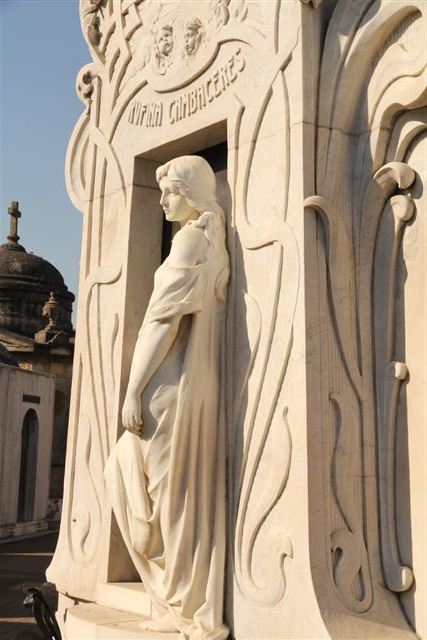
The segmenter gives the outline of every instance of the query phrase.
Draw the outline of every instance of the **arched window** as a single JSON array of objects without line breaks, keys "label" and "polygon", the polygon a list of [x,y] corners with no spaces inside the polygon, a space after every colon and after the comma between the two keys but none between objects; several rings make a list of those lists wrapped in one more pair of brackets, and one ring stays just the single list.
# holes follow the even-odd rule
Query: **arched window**
[{"label": "arched window", "polygon": [[62,391],[56,390],[55,393],[54,416],[53,438],[52,449],[52,458],[51,463],[53,467],[60,466],[64,466],[65,462],[65,456],[67,433],[69,404],[65,395]]},{"label": "arched window", "polygon": [[37,465],[38,424],[38,418],[34,409],[29,409],[24,417],[21,435],[20,479],[19,486],[17,522],[24,522],[32,521],[34,518],[34,508],[36,489]]}]

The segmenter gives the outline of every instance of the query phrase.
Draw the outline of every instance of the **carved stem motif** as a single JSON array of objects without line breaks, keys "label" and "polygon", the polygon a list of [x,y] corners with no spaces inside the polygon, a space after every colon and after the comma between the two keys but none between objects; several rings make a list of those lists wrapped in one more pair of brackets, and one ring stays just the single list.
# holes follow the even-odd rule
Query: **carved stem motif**
[{"label": "carved stem motif", "polygon": [[[338,343],[349,347],[340,349],[354,390],[353,394],[332,393],[331,399],[336,406],[336,436],[333,477],[337,502],[347,528],[336,530],[332,535],[332,551],[342,553],[335,566],[334,573],[336,584],[346,603],[356,611],[365,611],[370,605],[372,595],[367,552],[363,537],[363,465],[362,446],[364,439],[370,438],[368,426],[374,417],[372,344],[373,340],[371,281],[373,277],[375,246],[379,222],[386,201],[397,188],[408,188],[415,178],[414,172],[404,163],[390,163],[379,170],[367,188],[363,211],[359,249],[356,254],[355,267],[352,266],[353,251],[346,229],[333,205],[327,199],[316,196],[306,199],[306,206],[321,212],[328,234],[328,265],[331,312],[335,318]],[[390,260],[387,316],[386,363],[376,365],[385,367],[384,411],[379,411],[379,432],[384,441],[384,447],[379,448],[381,521],[384,567],[387,585],[396,592],[408,589],[413,582],[410,568],[401,566],[398,551],[395,511],[396,416],[400,385],[408,373],[404,363],[390,363],[394,349],[394,315],[397,257],[405,223],[412,218],[414,210],[413,201],[408,196],[396,195],[390,201],[394,216],[394,237]],[[344,333],[351,324],[343,315],[343,296],[347,289],[348,300],[357,300],[356,316],[357,322],[352,338]],[[357,276],[357,298],[350,290],[354,272]],[[355,479],[350,489],[348,474],[352,466]],[[353,349],[357,346],[356,335],[360,335],[360,357]],[[355,580],[361,580],[359,596]],[[344,266],[342,251],[346,254],[347,267]],[[356,482],[360,485],[356,492]]]},{"label": "carved stem motif", "polygon": [[[320,355],[328,361],[328,379],[322,382],[331,404],[325,415],[325,441],[331,444],[332,453],[325,452],[324,475],[330,474],[331,500],[327,501],[324,514],[329,521],[331,549],[330,573],[338,596],[348,609],[358,612],[367,611],[374,601],[374,589],[381,577],[380,550],[386,585],[392,590],[401,591],[412,585],[411,571],[400,562],[396,528],[395,484],[398,461],[396,447],[397,409],[405,371],[404,362],[396,367],[396,361],[404,358],[395,353],[396,298],[398,258],[405,225],[413,217],[414,206],[410,196],[395,191],[407,189],[414,182],[414,172],[403,162],[385,162],[398,156],[387,152],[395,121],[402,114],[425,104],[425,59],[418,38],[408,35],[422,32],[426,9],[416,2],[382,4],[369,0],[352,3],[338,0],[331,16],[323,49],[319,82],[318,123],[316,142],[316,194],[306,200],[306,206],[315,210],[326,233],[319,233],[320,281],[327,285],[327,297],[323,299],[329,315],[324,324],[328,342],[319,346]],[[391,208],[394,214],[394,231],[385,269],[383,265],[387,244],[381,244],[381,254],[376,254],[379,223],[382,218],[381,235],[391,232],[387,220]],[[380,336],[374,334],[380,307],[383,329]]]},{"label": "carved stem motif", "polygon": [[[236,500],[234,550],[235,576],[240,592],[260,606],[276,606],[282,599],[286,591],[285,558],[293,558],[293,546],[285,529],[274,528],[261,536],[263,526],[285,490],[289,476],[292,454],[292,439],[288,421],[287,407],[277,407],[287,369],[293,342],[293,324],[299,281],[299,255],[294,235],[286,219],[288,203],[289,160],[289,104],[284,70],[292,56],[289,50],[278,52],[259,99],[245,121],[252,142],[245,163],[238,167],[238,177],[235,197],[238,205],[240,239],[245,249],[256,255],[266,248],[271,252],[274,246],[275,284],[270,309],[262,309],[250,294],[245,295],[248,310],[252,309],[257,322],[256,336],[247,370],[243,377],[241,389],[237,390],[233,422],[243,427],[245,435]],[[276,101],[280,103],[283,116],[283,138],[281,145],[285,152],[285,172],[286,184],[278,208],[277,221],[270,215],[264,222],[267,226],[262,228],[256,223],[260,213],[251,211],[247,188],[252,180],[260,180],[253,170],[258,151],[258,137],[265,118]],[[275,466],[263,480],[263,493],[254,504],[254,489],[267,443],[280,420],[275,415],[282,413],[282,425],[280,443],[275,452]],[[244,390],[256,364],[260,367],[257,388],[243,418],[240,411]],[[268,549],[267,569],[268,581],[260,583],[255,551],[257,543]],[[272,354],[281,354],[281,363],[274,362]],[[243,122],[240,113],[236,138]],[[260,336],[264,336],[263,348],[260,350]]]},{"label": "carved stem motif", "polygon": [[381,530],[383,561],[383,568],[387,587],[393,591],[398,592],[406,591],[411,587],[414,578],[412,568],[402,565],[399,554],[396,527],[396,492],[395,488],[396,480],[395,475],[397,458],[396,453],[396,442],[397,410],[401,385],[407,379],[408,370],[405,364],[400,362],[390,362],[385,370],[384,417],[384,422],[382,426],[384,430],[386,451],[381,456],[383,460],[380,466],[381,471],[384,475],[380,479],[381,515]]}]

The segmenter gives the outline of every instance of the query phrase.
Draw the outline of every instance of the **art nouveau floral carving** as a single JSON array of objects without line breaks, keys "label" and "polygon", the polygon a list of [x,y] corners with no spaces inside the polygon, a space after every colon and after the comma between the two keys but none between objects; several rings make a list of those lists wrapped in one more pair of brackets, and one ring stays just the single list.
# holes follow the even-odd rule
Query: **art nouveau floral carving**
[{"label": "art nouveau floral carving", "polygon": [[183,2],[167,3],[156,0],[81,0],[80,9],[83,32],[92,51],[97,68],[97,72],[104,81],[115,85],[113,96],[114,101],[127,82],[144,69],[155,80],[156,76],[175,75],[184,77],[196,69],[186,69],[191,62],[200,67],[204,62],[203,58],[212,58],[218,42],[225,38],[236,37],[238,32],[237,26],[246,23],[249,30],[262,31],[262,13],[256,3],[248,4],[246,0],[223,0],[198,4],[198,14],[189,17],[187,6]]},{"label": "art nouveau floral carving", "polygon": [[[242,107],[236,138],[244,132],[253,141],[237,175],[235,196],[240,238],[244,249],[260,256],[263,250],[276,248],[273,264],[275,284],[266,309],[250,294],[245,294],[249,330],[254,332],[251,356],[237,392],[233,413],[235,426],[245,435],[242,456],[238,462],[240,470],[234,497],[235,511],[232,515],[235,575],[240,592],[260,606],[272,607],[280,603],[286,592],[285,560],[293,557],[293,547],[286,528],[268,528],[269,516],[282,497],[287,485],[292,459],[292,439],[287,406],[277,403],[286,373],[293,340],[293,323],[299,283],[299,258],[297,244],[287,220],[289,167],[289,103],[284,71],[291,57],[291,50],[280,51],[276,51],[276,55],[262,92],[251,110],[246,114]],[[276,142],[284,152],[285,182],[274,203],[264,203],[269,215],[260,221],[259,211],[253,206],[254,194],[248,185],[268,179],[269,168],[265,166],[263,172],[260,162],[265,123],[274,109],[279,109],[282,118],[281,135]],[[264,458],[266,445],[272,438],[276,443],[275,454],[277,463],[263,478],[263,491],[254,502],[254,493]],[[263,544],[269,551],[262,570],[269,576],[268,582],[260,582],[256,575],[261,571],[256,556],[257,546]],[[242,412],[242,398],[250,379],[255,381],[256,390],[248,406]],[[235,457],[240,447],[237,439],[230,444]],[[280,364],[273,362],[272,353],[282,353]]]},{"label": "art nouveau floral carving", "polygon": [[[399,115],[426,104],[426,95],[422,80],[425,63],[418,39],[409,35],[421,25],[425,8],[421,3],[386,3],[380,7],[377,2],[365,1],[356,5],[339,1],[331,20],[324,48],[320,84],[316,179],[318,195],[306,199],[307,209],[317,211],[325,230],[324,240],[330,320],[334,342],[329,353],[331,368],[328,381],[330,407],[328,412],[333,454],[325,462],[331,477],[331,497],[336,506],[330,506],[330,519],[337,523],[337,510],[342,524],[330,531],[331,575],[341,599],[349,609],[360,612],[368,610],[374,601],[372,576],[379,575],[379,564],[369,559],[375,556],[377,523],[374,508],[375,500],[363,477],[378,470],[383,566],[386,583],[394,592],[408,589],[412,582],[411,569],[400,564],[396,531],[394,495],[396,409],[400,386],[407,377],[404,363],[394,362],[393,335],[396,261],[406,224],[414,214],[414,203],[405,193],[416,177],[411,168],[387,154],[394,124]],[[388,200],[395,217],[395,233],[390,255],[387,319],[387,348],[385,361],[376,360],[373,339],[373,309],[377,292],[372,288],[378,224],[388,207]],[[384,380],[375,396],[375,370]],[[372,444],[377,438],[380,446],[377,459]]]}]

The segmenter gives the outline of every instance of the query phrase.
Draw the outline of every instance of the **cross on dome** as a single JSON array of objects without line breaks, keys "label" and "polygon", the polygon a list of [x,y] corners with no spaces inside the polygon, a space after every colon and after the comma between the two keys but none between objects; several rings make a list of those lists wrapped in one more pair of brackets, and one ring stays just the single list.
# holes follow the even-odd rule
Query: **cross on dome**
[{"label": "cross on dome", "polygon": [[18,208],[19,204],[17,201],[12,201],[11,205],[8,209],[8,214],[11,216],[10,221],[10,229],[9,234],[7,238],[9,242],[18,243],[19,239],[18,232],[18,220],[22,215]]}]

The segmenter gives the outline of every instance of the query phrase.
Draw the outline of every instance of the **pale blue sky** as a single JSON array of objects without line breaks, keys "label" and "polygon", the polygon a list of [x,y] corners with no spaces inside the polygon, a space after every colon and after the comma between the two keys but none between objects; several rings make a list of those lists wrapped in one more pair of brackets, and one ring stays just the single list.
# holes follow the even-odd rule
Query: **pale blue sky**
[{"label": "pale blue sky", "polygon": [[64,165],[66,149],[73,127],[84,108],[75,93],[75,78],[80,68],[90,61],[88,49],[81,33],[77,0],[0,0],[0,243],[4,242],[9,228],[7,209],[11,200],[18,200],[23,215],[20,221],[19,234],[26,249],[49,260],[61,271],[68,286],[76,295],[80,254],[82,215],[73,206],[67,196],[64,177]]}]

